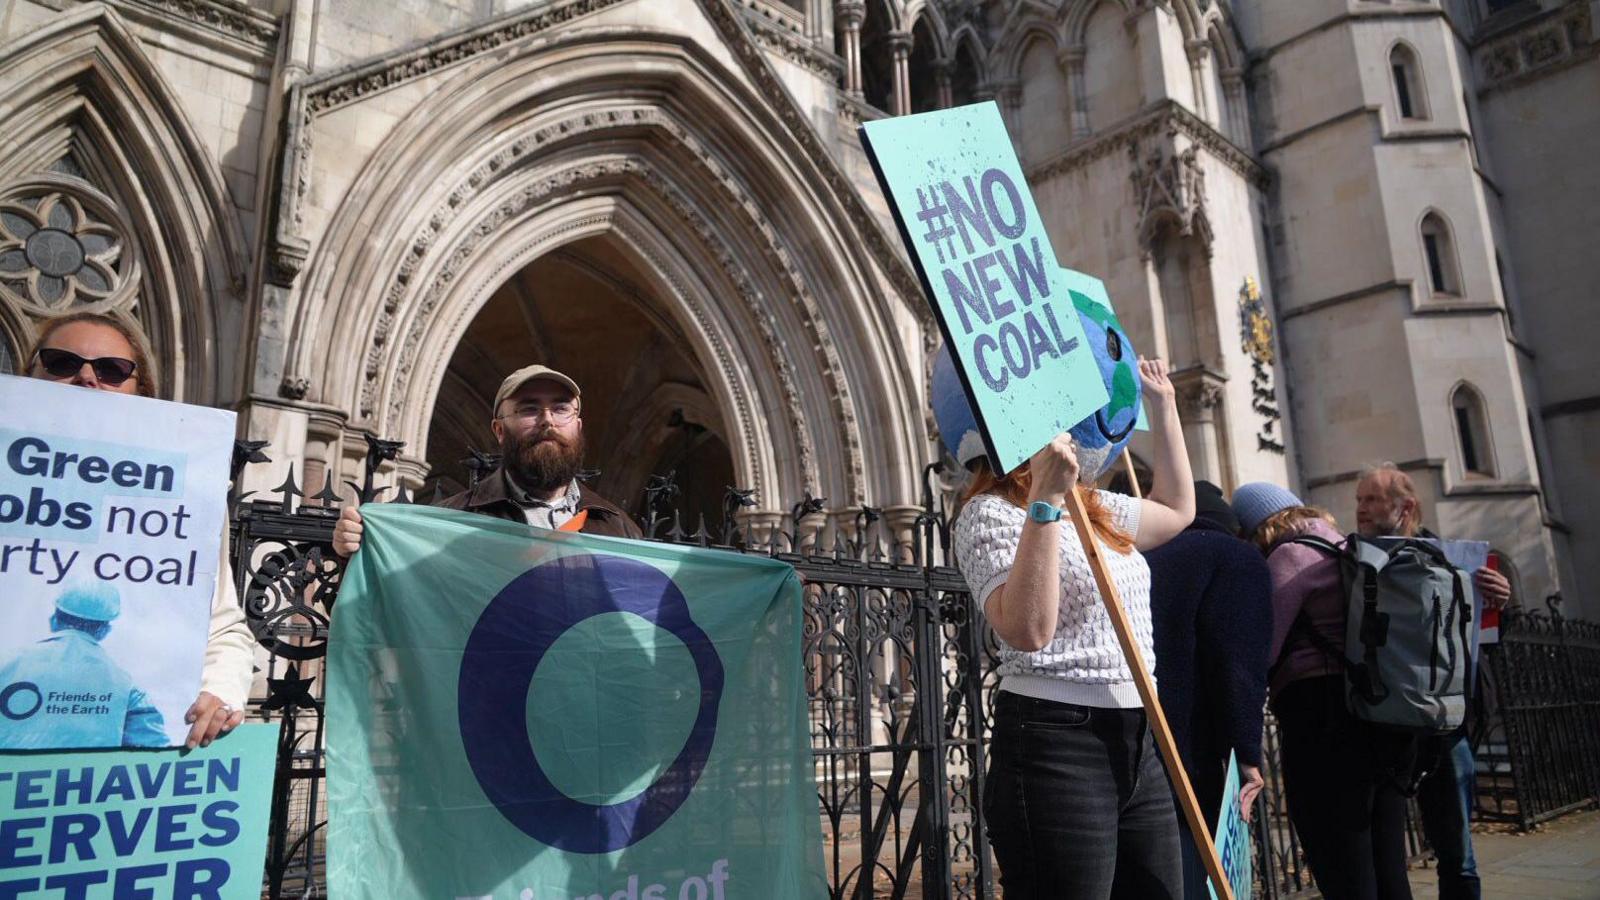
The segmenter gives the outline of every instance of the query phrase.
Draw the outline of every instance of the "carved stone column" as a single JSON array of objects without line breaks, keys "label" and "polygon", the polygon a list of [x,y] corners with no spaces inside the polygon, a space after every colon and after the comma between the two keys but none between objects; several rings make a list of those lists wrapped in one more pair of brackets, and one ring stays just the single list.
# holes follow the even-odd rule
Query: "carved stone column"
[{"label": "carved stone column", "polygon": [[835,8],[838,25],[841,30],[845,71],[844,76],[844,91],[859,98],[862,93],[862,78],[860,44],[860,34],[865,15],[865,7],[862,0],[842,0]]},{"label": "carved stone column", "polygon": [[911,112],[909,76],[909,57],[912,45],[912,36],[906,32],[891,32],[888,36],[888,44],[893,57],[893,91],[890,110],[893,115],[905,115]]},{"label": "carved stone column", "polygon": [[913,505],[894,505],[883,508],[883,520],[886,533],[893,541],[893,561],[902,564],[914,564],[918,562],[913,556],[913,550],[918,517],[923,513],[920,507]]},{"label": "carved stone column", "polygon": [[1218,412],[1224,398],[1224,376],[1196,366],[1173,376],[1184,435],[1194,477],[1216,483],[1226,492],[1231,491],[1232,469],[1227,443]]},{"label": "carved stone column", "polygon": [[1232,141],[1242,147],[1249,146],[1249,136],[1247,124],[1247,105],[1242,71],[1236,68],[1227,70],[1221,73],[1221,78],[1224,94],[1221,120],[1226,134]]},{"label": "carved stone column", "polygon": [[952,77],[956,61],[952,59],[941,59],[934,62],[934,73],[936,80],[936,99],[938,107],[942,109],[948,109],[954,105]]},{"label": "carved stone column", "polygon": [[1066,111],[1070,118],[1071,132],[1074,139],[1087,137],[1090,132],[1085,83],[1085,49],[1081,47],[1072,47],[1062,51],[1058,57],[1058,63],[1066,74],[1068,89],[1068,103]]},{"label": "carved stone column", "polygon": [[[1212,116],[1207,102],[1206,81],[1204,70],[1205,61],[1210,52],[1209,43],[1202,39],[1185,41],[1185,49],[1189,64],[1192,89],[1195,100],[1195,111],[1203,119],[1208,119]],[[1219,104],[1222,98],[1218,98]]]}]

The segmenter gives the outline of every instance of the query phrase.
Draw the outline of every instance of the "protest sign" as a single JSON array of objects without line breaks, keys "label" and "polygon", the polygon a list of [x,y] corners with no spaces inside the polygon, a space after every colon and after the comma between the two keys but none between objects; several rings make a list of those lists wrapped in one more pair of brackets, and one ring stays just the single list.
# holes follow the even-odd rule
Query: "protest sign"
[{"label": "protest sign", "polygon": [[0,377],[0,524],[0,705],[0,749],[54,749],[181,745],[188,728],[182,719],[198,693],[226,517],[225,507],[234,432],[234,413],[11,376]]},{"label": "protest sign", "polygon": [[524,900],[593,897],[647,900],[825,896],[819,817],[802,681],[800,584],[791,567],[778,561],[725,552],[551,531],[445,509],[367,504],[362,546],[344,574],[329,650],[328,694],[329,882],[330,895]]},{"label": "protest sign", "polygon": [[174,900],[252,900],[260,898],[280,726],[248,723],[210,745],[190,751],[115,750],[0,754],[0,897],[62,897],[90,900],[131,897],[170,898]]},{"label": "protest sign", "polygon": [[[1465,585],[1474,622],[1478,626],[1471,629],[1470,652],[1473,670],[1476,670],[1482,644],[1498,642],[1498,610],[1489,610],[1485,608],[1481,594],[1477,589],[1473,574],[1489,565],[1490,545],[1484,541],[1428,539],[1429,543],[1439,546],[1449,563],[1466,575]],[[1493,630],[1488,630],[1487,621],[1493,613]]]},{"label": "protest sign", "polygon": [[880,120],[862,125],[862,139],[972,403],[991,464],[1000,474],[1009,471],[1056,437],[1107,405],[1108,394],[1068,292],[1067,284],[994,102],[914,115]]},{"label": "protest sign", "polygon": [[[1253,893],[1252,854],[1253,850],[1248,823],[1244,822],[1240,795],[1241,779],[1236,754],[1231,753],[1215,833],[1215,839],[1222,866],[1234,897],[1249,898]],[[1209,894],[1214,900],[1218,895],[1213,884]]]}]

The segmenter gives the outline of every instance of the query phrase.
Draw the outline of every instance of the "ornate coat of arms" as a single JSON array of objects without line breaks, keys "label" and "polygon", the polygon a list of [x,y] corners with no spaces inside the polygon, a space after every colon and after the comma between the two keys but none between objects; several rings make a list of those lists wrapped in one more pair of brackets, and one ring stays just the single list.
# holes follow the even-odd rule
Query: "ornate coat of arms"
[{"label": "ornate coat of arms", "polygon": [[1286,448],[1275,432],[1281,415],[1277,405],[1272,373],[1275,362],[1274,328],[1257,283],[1253,277],[1247,276],[1239,292],[1239,308],[1242,348],[1252,361],[1252,408],[1265,419],[1257,435],[1259,449],[1282,454]]}]

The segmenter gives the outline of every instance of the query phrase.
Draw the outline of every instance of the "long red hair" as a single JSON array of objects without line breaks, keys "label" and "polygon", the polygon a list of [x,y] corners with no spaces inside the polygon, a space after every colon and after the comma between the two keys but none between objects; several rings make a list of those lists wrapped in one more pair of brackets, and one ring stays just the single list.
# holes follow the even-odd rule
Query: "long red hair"
[{"label": "long red hair", "polygon": [[[992,493],[1019,507],[1026,507],[1031,483],[1031,474],[1026,462],[1003,477],[997,477],[983,458],[975,463],[973,475],[960,497],[959,505],[963,506],[973,498],[985,493]],[[1082,498],[1092,531],[1097,538],[1109,548],[1124,555],[1134,549],[1134,542],[1131,536],[1116,528],[1112,521],[1112,512],[1100,501],[1097,490],[1084,490],[1079,484],[1072,489]]]}]

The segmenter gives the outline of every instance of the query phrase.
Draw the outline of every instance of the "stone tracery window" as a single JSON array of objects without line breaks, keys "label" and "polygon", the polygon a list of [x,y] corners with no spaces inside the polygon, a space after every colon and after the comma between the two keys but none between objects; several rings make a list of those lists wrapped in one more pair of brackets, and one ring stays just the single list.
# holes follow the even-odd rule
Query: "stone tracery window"
[{"label": "stone tracery window", "polygon": [[0,295],[31,316],[49,316],[87,305],[102,310],[130,299],[137,280],[137,266],[127,244],[126,227],[109,200],[79,179],[52,174],[20,182],[0,191]]}]

